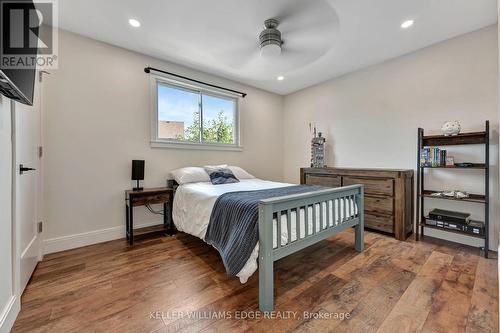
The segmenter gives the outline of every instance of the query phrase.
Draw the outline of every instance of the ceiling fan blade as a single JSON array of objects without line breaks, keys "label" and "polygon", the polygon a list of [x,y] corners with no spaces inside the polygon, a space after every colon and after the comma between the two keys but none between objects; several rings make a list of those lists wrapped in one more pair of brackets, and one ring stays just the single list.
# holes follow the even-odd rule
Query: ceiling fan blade
[{"label": "ceiling fan blade", "polygon": [[234,69],[241,69],[246,67],[250,63],[255,60],[256,57],[260,57],[260,53],[257,45],[245,46],[236,48],[229,46],[223,50],[218,50],[214,55],[213,60],[220,62],[222,58],[225,65]]},{"label": "ceiling fan blade", "polygon": [[289,34],[298,31],[311,31],[320,34],[325,31],[334,30],[338,29],[340,25],[340,20],[336,11],[333,7],[326,2],[317,2],[315,6],[311,6],[309,1],[293,0],[286,3],[286,8],[282,9],[284,13],[283,18],[280,18],[280,24],[278,28],[282,33],[284,39]]},{"label": "ceiling fan blade", "polygon": [[275,16],[280,22],[284,22],[290,20],[299,13],[306,11],[309,9],[310,5],[309,1],[295,0],[288,0],[285,7],[280,10],[276,12]]},{"label": "ceiling fan blade", "polygon": [[335,32],[339,30],[340,26],[340,20],[336,19],[332,19],[327,21],[315,22],[309,22],[304,24],[300,26],[296,25],[297,26],[291,26],[289,25],[281,29],[282,34],[284,38],[296,33],[307,34],[311,35],[314,34],[320,35],[326,32]]}]

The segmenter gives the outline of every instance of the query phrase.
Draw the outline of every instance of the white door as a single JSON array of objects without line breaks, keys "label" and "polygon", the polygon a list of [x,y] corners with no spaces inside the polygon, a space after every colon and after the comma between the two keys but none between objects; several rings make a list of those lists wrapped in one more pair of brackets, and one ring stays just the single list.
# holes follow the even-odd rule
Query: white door
[{"label": "white door", "polygon": [[38,262],[41,258],[41,235],[38,229],[38,224],[41,220],[41,163],[38,149],[41,145],[41,85],[37,78],[35,87],[33,107],[15,102],[13,110],[14,128],[14,177],[15,181],[14,188],[15,211],[14,222],[17,260],[18,266],[17,270],[18,278],[16,282],[19,295],[23,292]]}]

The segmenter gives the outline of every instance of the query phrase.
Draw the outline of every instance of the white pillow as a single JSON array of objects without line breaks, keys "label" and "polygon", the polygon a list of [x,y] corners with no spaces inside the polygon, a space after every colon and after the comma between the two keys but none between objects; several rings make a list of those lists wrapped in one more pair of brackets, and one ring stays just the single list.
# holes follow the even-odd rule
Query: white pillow
[{"label": "white pillow", "polygon": [[190,183],[201,182],[210,182],[210,177],[204,169],[200,167],[186,167],[171,171],[172,176],[179,185]]},{"label": "white pillow", "polygon": [[240,167],[236,166],[228,166],[227,168],[231,170],[238,180],[239,179],[251,179],[256,178],[256,177],[250,174]]},{"label": "white pillow", "polygon": [[229,166],[226,164],[223,164],[219,165],[206,165],[202,168],[226,168]]}]

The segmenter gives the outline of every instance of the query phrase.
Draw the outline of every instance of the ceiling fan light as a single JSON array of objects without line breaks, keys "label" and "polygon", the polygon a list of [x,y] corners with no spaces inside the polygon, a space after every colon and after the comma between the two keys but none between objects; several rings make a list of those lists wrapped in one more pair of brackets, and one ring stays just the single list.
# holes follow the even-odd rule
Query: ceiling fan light
[{"label": "ceiling fan light", "polygon": [[276,44],[266,44],[261,47],[260,53],[261,57],[267,58],[271,58],[279,56],[281,53],[281,46],[280,46]]},{"label": "ceiling fan light", "polygon": [[275,57],[281,55],[281,47],[283,43],[281,37],[281,32],[277,28],[279,21],[276,19],[267,19],[264,24],[265,29],[260,33],[259,38],[260,48],[262,57]]}]

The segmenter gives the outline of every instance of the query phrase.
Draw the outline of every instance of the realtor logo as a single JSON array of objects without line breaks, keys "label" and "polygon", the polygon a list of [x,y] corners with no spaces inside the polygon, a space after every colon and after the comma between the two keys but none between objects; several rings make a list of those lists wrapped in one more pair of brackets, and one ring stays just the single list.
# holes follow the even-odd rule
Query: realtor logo
[{"label": "realtor logo", "polygon": [[1,41],[0,46],[0,68],[5,69],[31,69],[35,68],[39,70],[53,69],[57,68],[57,58],[58,34],[57,25],[58,21],[56,0],[24,0],[14,1],[0,0],[1,33],[0,34]]}]

